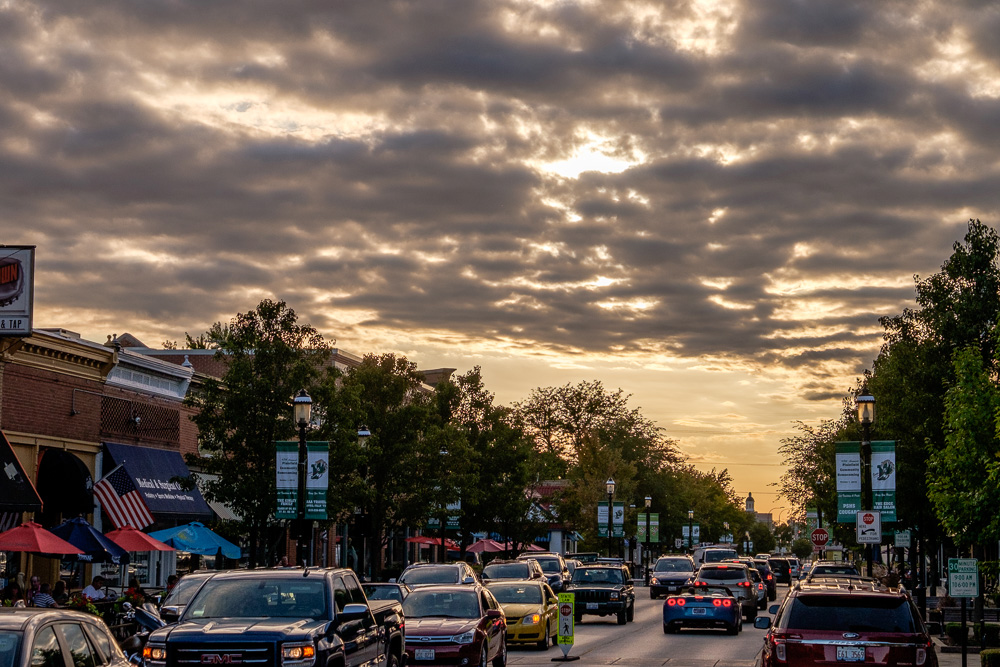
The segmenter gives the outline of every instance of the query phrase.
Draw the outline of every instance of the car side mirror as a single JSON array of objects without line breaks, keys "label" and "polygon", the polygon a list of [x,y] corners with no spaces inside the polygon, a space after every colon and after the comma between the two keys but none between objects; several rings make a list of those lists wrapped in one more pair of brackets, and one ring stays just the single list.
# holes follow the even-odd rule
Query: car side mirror
[{"label": "car side mirror", "polygon": [[766,630],[770,628],[772,620],[770,617],[764,616],[758,616],[754,621],[754,628],[759,629]]},{"label": "car side mirror", "polygon": [[496,609],[487,609],[486,614],[486,618],[499,618],[504,616],[503,611]]}]

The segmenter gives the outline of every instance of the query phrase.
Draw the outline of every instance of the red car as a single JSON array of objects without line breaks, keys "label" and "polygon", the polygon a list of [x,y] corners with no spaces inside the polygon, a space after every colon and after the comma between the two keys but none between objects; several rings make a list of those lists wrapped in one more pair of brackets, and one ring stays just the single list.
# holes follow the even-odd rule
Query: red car
[{"label": "red car", "polygon": [[507,659],[506,632],[506,620],[500,605],[492,593],[480,584],[467,585],[433,585],[414,589],[403,601],[404,615],[406,622],[406,664],[411,666],[432,665],[487,667],[491,661],[493,667],[505,667]]},{"label": "red car", "polygon": [[758,617],[754,625],[760,629],[768,629],[760,659],[759,667],[793,667],[850,663],[862,665],[910,665],[916,667],[937,667],[938,663],[933,643],[910,597],[902,589],[881,587],[871,580],[853,579],[838,583],[826,582],[822,585],[803,584],[792,589],[776,613],[773,623],[769,617]]}]

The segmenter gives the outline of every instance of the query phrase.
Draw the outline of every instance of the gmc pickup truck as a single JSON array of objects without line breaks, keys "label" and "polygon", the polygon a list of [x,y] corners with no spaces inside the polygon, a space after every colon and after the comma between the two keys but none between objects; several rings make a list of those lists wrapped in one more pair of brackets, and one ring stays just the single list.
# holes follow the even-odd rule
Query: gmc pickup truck
[{"label": "gmc pickup truck", "polygon": [[402,667],[405,654],[403,616],[401,604],[395,600],[368,601],[355,574],[349,569],[282,569],[221,571],[207,579],[185,608],[177,623],[154,631],[149,637],[143,653],[145,667],[190,667],[194,665],[247,665],[251,667]]}]

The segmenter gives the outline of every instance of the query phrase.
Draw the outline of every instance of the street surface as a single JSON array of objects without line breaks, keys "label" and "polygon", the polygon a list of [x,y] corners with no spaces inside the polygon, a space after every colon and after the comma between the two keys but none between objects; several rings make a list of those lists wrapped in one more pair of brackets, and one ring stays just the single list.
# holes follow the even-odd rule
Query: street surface
[{"label": "street surface", "polygon": [[[582,624],[576,626],[575,644],[571,647],[570,654],[580,656],[579,660],[566,665],[620,665],[632,667],[650,667],[664,665],[668,667],[752,667],[763,644],[764,631],[755,629],[750,623],[744,623],[742,633],[736,636],[728,636],[724,630],[683,629],[677,634],[667,635],[662,632],[662,613],[663,599],[650,600],[647,588],[636,586],[635,620],[623,626],[618,626],[614,617],[585,616]],[[551,658],[562,657],[561,647],[552,647],[543,652],[536,648],[510,645],[507,662],[512,665],[559,665]],[[788,586],[778,585],[778,601],[770,602],[769,606],[780,602],[788,591]],[[758,615],[767,615],[767,610],[761,610]]]}]

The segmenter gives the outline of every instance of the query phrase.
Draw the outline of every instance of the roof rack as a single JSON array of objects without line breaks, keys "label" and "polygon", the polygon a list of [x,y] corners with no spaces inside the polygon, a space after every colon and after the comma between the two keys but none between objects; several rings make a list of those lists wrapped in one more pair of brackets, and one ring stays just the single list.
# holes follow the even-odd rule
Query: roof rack
[{"label": "roof rack", "polygon": [[798,582],[792,587],[796,590],[814,590],[818,589],[827,590],[839,589],[844,590],[875,591],[889,591],[902,590],[897,587],[886,586],[876,579],[867,577],[848,575],[820,575]]}]

